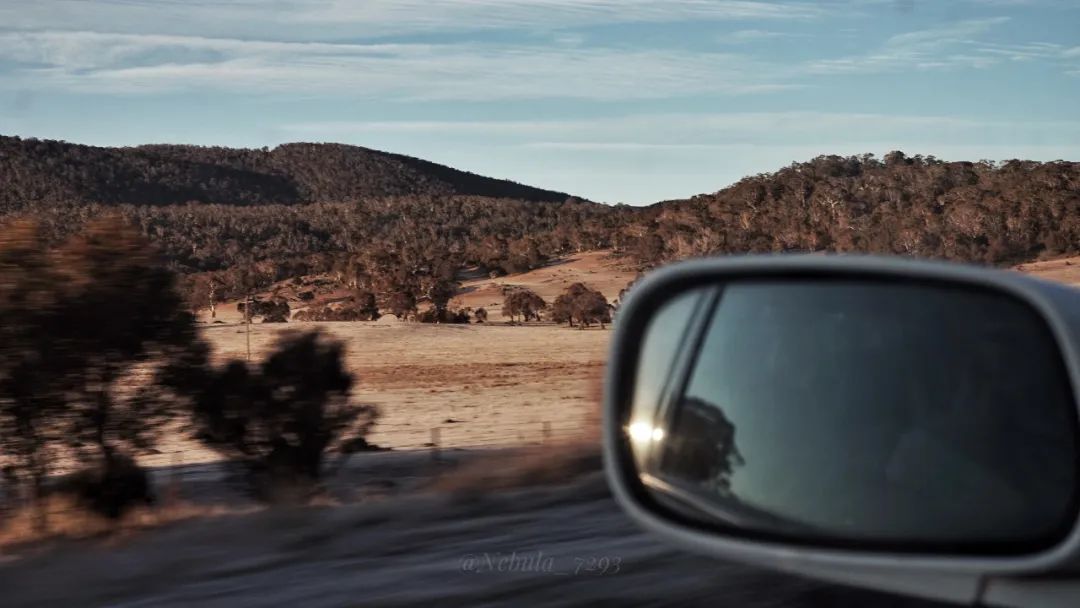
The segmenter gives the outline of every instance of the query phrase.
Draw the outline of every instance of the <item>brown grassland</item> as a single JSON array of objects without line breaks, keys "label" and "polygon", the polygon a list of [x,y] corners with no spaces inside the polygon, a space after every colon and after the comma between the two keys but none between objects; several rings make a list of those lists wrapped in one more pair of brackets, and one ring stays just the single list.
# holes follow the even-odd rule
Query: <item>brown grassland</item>
[{"label": "brown grassland", "polygon": [[[438,428],[441,448],[512,446],[542,442],[546,439],[569,440],[594,436],[599,389],[611,328],[579,330],[547,323],[508,326],[499,311],[502,303],[501,285],[508,284],[529,287],[550,302],[568,285],[579,280],[599,289],[611,301],[636,273],[606,251],[579,254],[526,273],[493,279],[475,278],[464,281],[458,305],[487,308],[491,315],[489,324],[437,325],[396,321],[391,315],[374,322],[251,324],[251,357],[259,360],[280,332],[317,326],[347,343],[349,368],[359,379],[353,394],[358,401],[380,405],[382,415],[369,439],[378,445],[398,449],[429,447],[432,428]],[[234,303],[220,305],[217,317],[225,323],[203,325],[204,334],[220,358],[245,356],[247,335]],[[178,439],[167,443],[162,452],[142,459],[149,465],[202,462],[216,459],[216,455],[189,441]],[[1080,257],[1023,264],[1018,269],[1042,278],[1069,283],[1080,283]]]},{"label": "brown grassland", "polygon": [[[346,343],[348,366],[358,380],[353,392],[355,400],[379,405],[382,415],[369,439],[378,445],[398,449],[429,447],[432,428],[439,428],[441,448],[510,446],[543,442],[545,438],[564,441],[587,436],[595,427],[598,391],[611,328],[579,330],[547,323],[507,325],[500,312],[502,303],[501,284],[527,286],[550,302],[570,283],[585,282],[613,301],[636,273],[605,251],[579,254],[527,273],[493,279],[477,278],[463,281],[460,306],[486,307],[491,316],[487,324],[452,325],[399,322],[390,315],[374,322],[291,322],[287,324],[251,324],[251,358],[259,360],[281,332],[318,327]],[[219,358],[244,358],[249,337],[233,302],[218,307],[219,324],[203,323],[203,332]],[[216,460],[216,455],[193,442],[177,439],[167,442],[159,454],[142,457],[147,466]]]}]

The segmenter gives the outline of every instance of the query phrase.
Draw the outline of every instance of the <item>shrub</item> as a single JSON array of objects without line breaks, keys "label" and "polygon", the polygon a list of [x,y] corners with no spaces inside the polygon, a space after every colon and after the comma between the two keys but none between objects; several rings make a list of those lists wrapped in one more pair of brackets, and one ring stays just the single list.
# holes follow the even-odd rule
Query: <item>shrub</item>
[{"label": "shrub", "polygon": [[270,502],[307,499],[315,492],[322,478],[325,453],[344,441],[366,436],[378,416],[375,406],[354,404],[349,398],[354,379],[344,368],[342,343],[328,338],[318,331],[303,333],[289,333],[279,339],[271,355],[257,367],[250,367],[242,361],[233,360],[219,370],[208,370],[201,392],[194,397],[192,417],[197,438],[240,468],[240,477],[254,498]]},{"label": "shrub", "polygon": [[320,322],[337,321],[345,322],[352,321],[366,321],[377,320],[380,315],[376,306],[374,295],[368,292],[362,292],[357,296],[353,296],[344,302],[331,304],[300,311],[293,316],[296,321],[316,321]]},{"label": "shrub", "polygon": [[417,305],[415,295],[410,291],[394,291],[387,299],[386,307],[397,317],[403,321],[416,316],[417,312]]},{"label": "shrub", "polygon": [[[99,461],[98,488],[87,495],[108,495],[125,482],[133,464],[119,454],[148,450],[176,409],[171,401],[154,398],[154,381],[133,386],[131,380],[147,372],[152,379],[163,364],[197,347],[199,343],[189,306],[175,289],[173,274],[163,267],[145,238],[115,215],[95,219],[84,232],[50,249],[35,226],[22,223],[0,229],[0,356],[0,455],[16,480],[30,484],[29,493],[40,504],[50,461],[60,457]],[[109,514],[123,508],[104,498],[99,508]]]},{"label": "shrub", "polygon": [[107,462],[103,461],[90,468],[84,469],[59,482],[49,493],[70,495],[78,506],[110,519],[118,519],[132,508],[141,505],[151,505],[156,502],[149,476],[146,471],[127,455],[112,454]]},{"label": "shrub", "polygon": [[[261,317],[264,322],[285,322],[289,319],[291,311],[288,302],[283,298],[277,297],[269,300],[251,299],[250,314],[251,318],[257,317]],[[245,301],[237,302],[237,310],[243,314],[247,307]]]},{"label": "shrub", "polygon": [[470,320],[470,314],[468,309],[457,309],[453,310],[445,309],[440,310],[433,307],[418,314],[416,319],[422,323],[436,323],[467,324]]}]

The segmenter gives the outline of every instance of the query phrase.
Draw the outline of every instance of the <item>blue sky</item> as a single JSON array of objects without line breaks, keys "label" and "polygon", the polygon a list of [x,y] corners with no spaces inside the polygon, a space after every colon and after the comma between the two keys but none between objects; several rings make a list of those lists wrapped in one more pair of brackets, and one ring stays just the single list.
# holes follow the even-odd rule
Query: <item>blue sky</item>
[{"label": "blue sky", "polygon": [[0,0],[0,133],[106,145],[164,142],[257,147],[292,141],[337,141],[413,155],[471,171],[582,195],[594,200],[640,204],[716,191],[746,175],[768,171],[821,154],[883,153],[895,149],[958,160],[1025,158],[1080,160],[1080,2],[1069,0],[854,0],[790,1],[716,0],[240,0],[217,2],[196,0]]}]

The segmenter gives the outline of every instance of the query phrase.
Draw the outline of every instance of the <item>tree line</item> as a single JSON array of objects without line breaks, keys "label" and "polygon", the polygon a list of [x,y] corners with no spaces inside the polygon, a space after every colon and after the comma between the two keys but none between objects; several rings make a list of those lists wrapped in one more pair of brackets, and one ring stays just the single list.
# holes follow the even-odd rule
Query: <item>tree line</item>
[{"label": "tree line", "polygon": [[543,298],[530,289],[519,286],[507,286],[504,290],[504,302],[501,313],[513,323],[519,318],[524,322],[541,320],[542,314],[547,313],[550,319],[557,323],[566,323],[571,327],[576,326],[583,330],[593,324],[599,325],[603,329],[612,319],[612,312],[616,306],[609,303],[602,293],[581,282],[577,282],[567,287],[550,306]]},{"label": "tree line", "polygon": [[684,200],[661,203],[644,210],[633,255],[644,262],[654,263],[706,254],[818,251],[891,254],[1001,265],[1029,261],[1041,256],[1071,255],[1080,252],[1080,163],[1013,160],[1002,162],[945,162],[933,157],[910,156],[896,150],[879,160],[873,156],[822,156],[805,163],[795,163],[776,172],[748,177],[721,191]]},{"label": "tree line", "polygon": [[117,212],[160,248],[169,268],[180,275],[180,291],[192,306],[204,307],[209,300],[235,299],[285,280],[313,275],[356,292],[357,305],[350,311],[322,309],[307,313],[316,318],[370,318],[369,293],[378,309],[419,316],[420,304],[430,304],[423,318],[444,323],[456,317],[448,308],[461,269],[470,268],[494,276],[523,272],[575,252],[610,248],[643,270],[668,261],[703,255],[761,252],[854,252],[904,255],[1003,265],[1040,257],[1080,253],[1080,162],[949,162],[895,151],[880,159],[873,156],[823,156],[769,173],[748,177],[722,191],[640,208],[597,204],[556,193],[520,187],[412,159],[349,146],[292,144],[269,150],[159,146],[117,149],[0,137],[0,156],[11,179],[0,186],[0,217],[33,218],[52,245],[80,232],[94,217]]},{"label": "tree line", "polygon": [[394,196],[469,195],[562,203],[570,195],[482,176],[411,157],[342,144],[290,143],[273,148],[247,149],[176,145],[150,145],[120,148],[88,146],[59,141],[0,136],[0,157],[4,164],[6,184],[0,191],[0,208],[46,203],[69,202],[146,205],[181,204],[191,202],[239,205],[341,202]]}]

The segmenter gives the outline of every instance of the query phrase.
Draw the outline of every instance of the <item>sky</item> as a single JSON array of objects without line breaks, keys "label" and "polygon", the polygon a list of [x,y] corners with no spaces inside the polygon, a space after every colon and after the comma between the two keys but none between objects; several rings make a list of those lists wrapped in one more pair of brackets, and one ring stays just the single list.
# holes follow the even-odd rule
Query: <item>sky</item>
[{"label": "sky", "polygon": [[259,147],[294,141],[341,142],[416,156],[462,169],[612,203],[642,204],[718,191],[745,176],[770,171],[823,154],[883,154],[894,149],[952,160],[1080,160],[1080,0],[266,0],[0,0],[0,133],[101,145],[161,143]]}]

